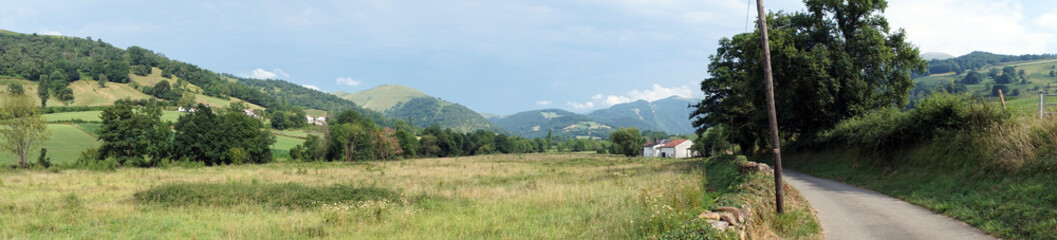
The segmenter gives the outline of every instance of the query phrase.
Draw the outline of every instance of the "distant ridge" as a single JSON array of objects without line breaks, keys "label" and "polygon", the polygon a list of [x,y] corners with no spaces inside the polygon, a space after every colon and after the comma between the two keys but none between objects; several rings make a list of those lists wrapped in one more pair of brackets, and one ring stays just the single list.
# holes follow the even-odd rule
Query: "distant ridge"
[{"label": "distant ridge", "polygon": [[943,60],[948,59],[956,57],[954,56],[946,53],[938,52],[926,52],[928,53],[923,53],[922,52],[921,57],[926,60]]},{"label": "distant ridge", "polygon": [[449,128],[459,132],[471,132],[479,130],[498,130],[499,128],[480,114],[462,105],[445,101],[409,87],[401,85],[381,85],[374,88],[354,93],[340,92],[330,93],[341,98],[350,100],[365,108],[383,113],[388,118],[408,121],[415,126],[426,127],[437,125],[443,128]]}]

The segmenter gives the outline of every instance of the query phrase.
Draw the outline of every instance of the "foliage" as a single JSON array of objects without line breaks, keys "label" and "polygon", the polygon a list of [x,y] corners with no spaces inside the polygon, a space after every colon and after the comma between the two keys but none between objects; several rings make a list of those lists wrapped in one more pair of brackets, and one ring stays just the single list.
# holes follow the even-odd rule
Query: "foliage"
[{"label": "foliage", "polygon": [[24,94],[25,91],[23,87],[20,83],[10,83],[8,87],[8,93],[12,94],[13,95],[20,95]]},{"label": "foliage", "polygon": [[184,158],[205,163],[206,165],[229,164],[234,163],[236,159],[228,152],[235,148],[242,148],[249,156],[246,163],[264,163],[272,161],[272,155],[269,146],[275,142],[275,137],[262,128],[263,124],[258,120],[243,114],[237,106],[221,113],[217,114],[208,106],[199,103],[196,111],[180,117],[174,127],[175,133],[173,145],[173,158],[178,159]]},{"label": "foliage", "polygon": [[622,128],[612,132],[609,138],[613,143],[611,153],[618,154],[622,154],[626,156],[639,156],[642,152],[642,148],[643,140],[638,129],[633,127],[631,128]]},{"label": "foliage", "polygon": [[40,150],[40,154],[38,158],[38,163],[41,167],[45,168],[49,168],[52,165],[50,157],[47,157],[47,149],[45,148],[41,148]]},{"label": "foliage", "polygon": [[97,134],[99,139],[103,142],[99,149],[100,158],[116,158],[118,165],[145,166],[154,166],[160,160],[169,156],[171,146],[170,139],[172,135],[169,124],[161,120],[161,108],[157,102],[151,101],[141,106],[130,100],[126,99],[117,101],[113,106],[105,108],[100,115],[102,122],[101,128]]},{"label": "foliage", "polygon": [[0,109],[0,138],[4,139],[4,144],[0,145],[6,151],[16,154],[19,158],[19,163],[21,167],[27,167],[26,157],[32,149],[38,146],[48,139],[50,134],[47,130],[46,121],[40,111],[31,101],[29,96],[22,94],[6,95]]},{"label": "foliage", "polygon": [[941,93],[925,99],[918,104],[914,109],[904,112],[894,108],[885,108],[866,114],[842,121],[832,129],[821,134],[818,141],[825,146],[853,147],[875,153],[894,152],[912,147],[943,134],[954,133],[961,131],[978,131],[1001,123],[1009,119],[1010,113],[999,108],[976,102],[968,95],[945,94]]},{"label": "foliage", "polygon": [[[914,86],[910,73],[926,71],[926,64],[919,56],[917,48],[906,42],[905,32],[901,30],[892,31],[882,13],[887,6],[886,1],[836,1],[806,0],[807,12],[785,13],[774,13],[767,16],[776,103],[780,135],[784,138],[808,138],[820,131],[832,127],[840,120],[879,108],[906,104],[909,90]],[[761,45],[758,33],[752,32],[721,39],[716,55],[710,57],[709,78],[702,81],[701,88],[706,98],[697,104],[692,116],[700,116],[693,124],[700,131],[705,131],[708,126],[727,124],[740,131],[732,138],[748,152],[752,146],[764,147],[768,135],[763,84],[759,83],[763,78]]]},{"label": "foliage", "polygon": [[961,83],[964,84],[978,84],[982,82],[983,82],[984,78],[983,74],[981,74],[975,71],[971,71],[962,79]]}]

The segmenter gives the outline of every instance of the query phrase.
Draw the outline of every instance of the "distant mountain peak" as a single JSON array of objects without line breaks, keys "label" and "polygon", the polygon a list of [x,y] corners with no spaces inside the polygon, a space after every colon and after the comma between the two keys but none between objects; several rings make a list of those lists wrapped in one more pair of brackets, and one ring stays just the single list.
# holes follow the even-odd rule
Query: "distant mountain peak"
[{"label": "distant mountain peak", "polygon": [[954,58],[954,56],[946,53],[938,52],[925,52],[927,53],[922,53],[921,56],[924,60],[943,60],[947,59]]}]

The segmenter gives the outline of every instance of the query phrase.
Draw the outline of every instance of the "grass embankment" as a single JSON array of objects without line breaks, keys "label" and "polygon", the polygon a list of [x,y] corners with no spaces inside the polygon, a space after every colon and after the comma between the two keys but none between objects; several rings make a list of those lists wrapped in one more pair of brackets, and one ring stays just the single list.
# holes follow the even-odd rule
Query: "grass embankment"
[{"label": "grass embankment", "polygon": [[[768,189],[766,177],[757,175],[738,177],[735,168],[699,160],[669,160],[628,158],[588,154],[525,154],[357,163],[288,163],[190,168],[119,169],[113,172],[67,170],[56,173],[44,171],[6,170],[0,179],[0,235],[17,238],[290,238],[435,239],[574,239],[593,238],[610,239],[653,238],[685,230],[695,216],[714,202],[736,204]],[[806,215],[791,214],[786,217],[762,218],[764,223],[784,224],[795,228]],[[729,180],[704,181],[707,167],[709,173]],[[795,230],[784,230],[778,236],[802,236]],[[761,202],[755,213],[766,213],[767,205]],[[699,228],[691,229],[698,233],[715,234]],[[708,195],[704,189],[722,189]]]},{"label": "grass embankment", "polygon": [[905,113],[881,112],[843,122],[834,130],[822,136],[832,141],[825,148],[838,150],[806,150],[786,155],[786,166],[812,175],[837,180],[881,192],[927,208],[965,222],[998,237],[1018,239],[1057,239],[1057,187],[1057,179],[1051,173],[1057,169],[1057,123],[1051,119],[1039,121],[1036,114],[1003,111],[991,102],[987,108],[978,103],[971,104],[967,97],[938,96],[930,103]]},{"label": "grass embankment", "polygon": [[751,173],[742,173],[738,166],[747,162],[743,156],[731,159],[715,159],[708,162],[706,167],[707,183],[706,205],[712,208],[726,206],[744,208],[748,209],[753,220],[749,222],[748,235],[749,239],[822,239],[822,231],[817,219],[807,200],[802,197],[797,190],[786,184],[782,187],[785,194],[783,197],[785,214],[777,214],[775,209],[774,178],[772,174],[759,172]]}]

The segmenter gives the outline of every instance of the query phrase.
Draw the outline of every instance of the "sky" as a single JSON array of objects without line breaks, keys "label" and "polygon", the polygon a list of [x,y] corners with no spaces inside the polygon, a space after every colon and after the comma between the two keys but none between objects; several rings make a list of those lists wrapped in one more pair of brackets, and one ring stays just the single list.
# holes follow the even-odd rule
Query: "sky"
[{"label": "sky", "polygon": [[[637,99],[652,101],[672,96],[700,98],[699,82],[707,76],[708,57],[714,53],[721,38],[752,30],[751,19],[756,17],[755,0],[721,0],[504,0],[382,1],[378,0],[300,1],[0,1],[0,30],[101,39],[118,47],[138,46],[218,72],[257,78],[281,79],[326,92],[357,92],[385,84],[401,84],[484,113],[507,114],[536,109],[555,108],[584,113]],[[909,40],[923,52],[941,52],[959,56],[977,50],[1004,54],[1057,53],[1057,0],[890,0],[885,15],[892,27],[905,29]],[[772,0],[764,3],[769,11],[804,11],[801,0]]]}]

